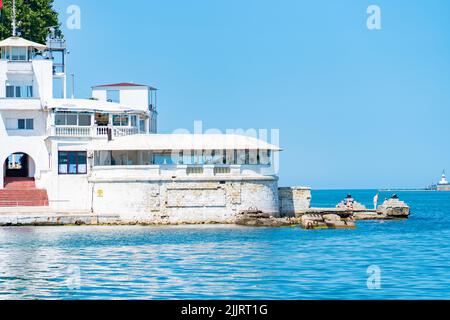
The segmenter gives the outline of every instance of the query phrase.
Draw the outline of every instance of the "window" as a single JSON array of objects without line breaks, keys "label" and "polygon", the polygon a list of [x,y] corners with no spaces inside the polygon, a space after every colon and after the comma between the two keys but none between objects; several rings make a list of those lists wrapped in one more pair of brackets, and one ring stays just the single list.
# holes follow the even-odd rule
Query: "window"
[{"label": "window", "polygon": [[6,97],[9,98],[13,98],[15,97],[15,93],[14,86],[7,86],[6,89]]},{"label": "window", "polygon": [[62,112],[58,112],[55,116],[55,125],[60,126],[91,126],[91,114],[85,113],[80,113]]},{"label": "window", "polygon": [[107,101],[109,102],[120,103],[120,91],[118,90],[107,90]]},{"label": "window", "polygon": [[[174,164],[174,160],[172,156],[172,154],[154,154],[153,157],[153,163],[156,165],[172,165]],[[176,162],[176,159],[175,160]]]},{"label": "window", "polygon": [[131,126],[133,127],[137,127],[137,117],[135,116],[131,116],[130,118],[131,122]]},{"label": "window", "polygon": [[11,50],[11,60],[14,61],[27,61],[27,59],[28,51],[26,47],[12,47]]},{"label": "window", "polygon": [[89,114],[79,114],[78,117],[78,125],[81,126],[91,126],[91,115]]},{"label": "window", "polygon": [[10,60],[10,48],[2,48],[1,58],[6,60]]},{"label": "window", "polygon": [[58,155],[58,171],[60,175],[71,174],[69,175],[83,174],[87,174],[87,153],[83,151],[60,151]]},{"label": "window", "polygon": [[139,127],[140,133],[142,133],[146,132],[145,125],[145,119],[140,119],[139,122]]},{"label": "window", "polygon": [[258,164],[263,165],[270,165],[271,163],[271,150],[259,150],[258,155]]},{"label": "window", "polygon": [[7,130],[34,130],[34,119],[6,119],[6,124]]},{"label": "window", "polygon": [[128,126],[129,115],[113,115],[113,126]]},{"label": "window", "polygon": [[8,83],[6,86],[6,97],[9,98],[32,98],[33,96],[33,87],[32,85],[24,84],[12,84]]}]

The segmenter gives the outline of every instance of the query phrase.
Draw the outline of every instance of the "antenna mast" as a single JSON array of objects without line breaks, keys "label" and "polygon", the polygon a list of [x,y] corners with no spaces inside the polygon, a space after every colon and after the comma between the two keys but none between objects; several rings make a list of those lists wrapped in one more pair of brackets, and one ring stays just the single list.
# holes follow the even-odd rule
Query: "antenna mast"
[{"label": "antenna mast", "polygon": [[12,36],[15,37],[16,37],[16,6],[15,0],[13,0],[12,5],[13,5],[12,10]]}]

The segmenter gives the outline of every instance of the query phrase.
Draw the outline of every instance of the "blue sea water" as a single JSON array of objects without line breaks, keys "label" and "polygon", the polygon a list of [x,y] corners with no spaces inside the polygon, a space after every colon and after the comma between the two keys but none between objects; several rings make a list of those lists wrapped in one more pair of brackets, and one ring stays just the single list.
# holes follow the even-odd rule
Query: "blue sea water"
[{"label": "blue sea water", "polygon": [[[424,192],[399,192],[400,197],[411,206],[413,214],[408,221],[372,222],[359,222],[357,230],[337,230],[307,231],[296,228],[250,228],[227,226],[133,227],[29,227],[0,229],[0,299],[434,299],[450,299],[450,193]],[[333,206],[348,193],[368,206],[372,206],[372,199],[376,191],[317,191],[313,192],[313,205],[317,207]],[[379,286],[368,285],[368,278],[379,279]],[[379,278],[374,278],[368,270],[379,270]],[[391,195],[382,193],[380,199]]]}]

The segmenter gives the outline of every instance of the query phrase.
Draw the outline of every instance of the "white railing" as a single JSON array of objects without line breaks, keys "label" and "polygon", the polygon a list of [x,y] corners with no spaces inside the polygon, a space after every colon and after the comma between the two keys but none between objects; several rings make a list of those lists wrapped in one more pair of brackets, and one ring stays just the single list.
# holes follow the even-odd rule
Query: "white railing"
[{"label": "white railing", "polygon": [[108,127],[104,127],[104,126],[102,127],[97,127],[97,136],[107,136],[108,132]]},{"label": "white railing", "polygon": [[[93,137],[91,138],[100,137],[107,137],[108,133],[108,127],[100,127],[94,126],[90,127],[70,126],[52,126],[51,131],[51,136],[67,137]],[[112,137],[121,137],[125,136],[138,134],[139,132],[138,128],[130,127],[112,127]]]},{"label": "white railing", "polygon": [[134,135],[138,133],[138,129],[136,128],[113,128],[113,136],[115,137],[119,137],[131,135]]},{"label": "white railing", "polygon": [[65,136],[63,137],[70,136],[83,137],[87,137],[91,136],[91,127],[80,127],[76,126],[70,127],[65,126],[63,127],[56,126],[55,129],[55,135],[58,136]]}]

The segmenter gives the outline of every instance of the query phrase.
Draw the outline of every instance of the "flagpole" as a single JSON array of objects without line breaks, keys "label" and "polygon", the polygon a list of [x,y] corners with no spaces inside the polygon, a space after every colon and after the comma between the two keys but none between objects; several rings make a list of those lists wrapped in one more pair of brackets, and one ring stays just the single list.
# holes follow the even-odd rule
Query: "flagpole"
[{"label": "flagpole", "polygon": [[12,36],[15,37],[16,37],[16,5],[15,0],[13,0],[12,15],[13,15],[12,18]]}]

